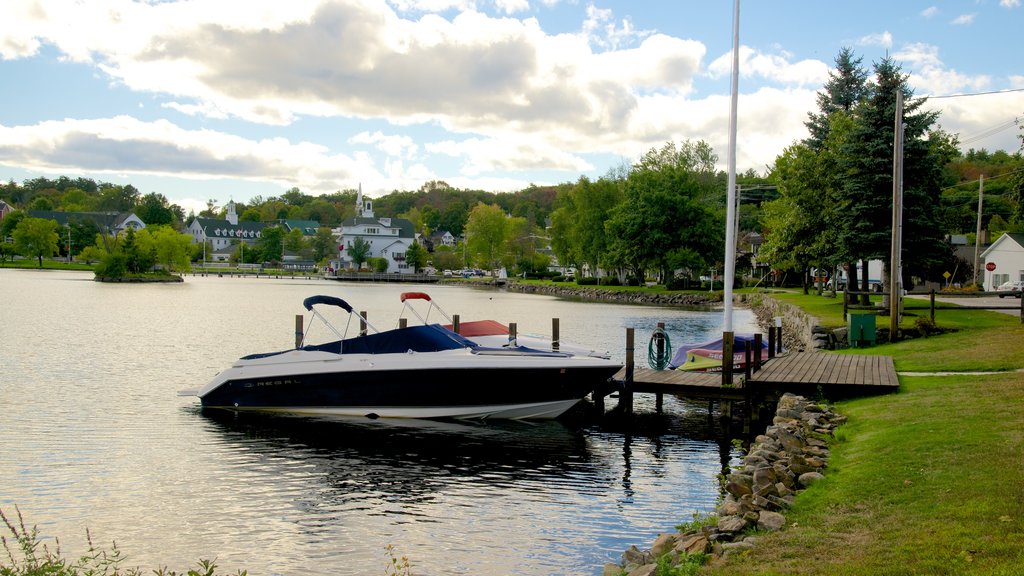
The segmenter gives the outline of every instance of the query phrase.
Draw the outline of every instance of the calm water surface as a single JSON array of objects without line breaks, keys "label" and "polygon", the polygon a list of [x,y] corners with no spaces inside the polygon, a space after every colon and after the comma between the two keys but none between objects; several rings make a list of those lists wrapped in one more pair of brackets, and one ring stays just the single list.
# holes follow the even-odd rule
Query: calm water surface
[{"label": "calm water surface", "polygon": [[[585,416],[582,409],[557,422],[450,422],[324,419],[202,412],[196,399],[176,396],[178,390],[198,387],[243,354],[291,348],[296,314],[303,313],[302,298],[327,293],[346,299],[380,329],[396,326],[402,290],[427,290],[450,314],[518,323],[521,332],[549,333],[552,316],[560,318],[562,338],[596,346],[623,360],[625,327],[636,327],[638,362],[645,362],[647,340],[657,321],[666,321],[673,344],[698,340],[722,330],[722,313],[574,302],[550,297],[462,287],[343,284],[328,281],[189,277],[178,285],[112,285],[93,282],[91,273],[0,270],[0,507],[10,514],[15,504],[45,538],[59,537],[66,556],[75,557],[85,550],[85,528],[102,547],[114,540],[128,558],[126,566],[188,568],[201,558],[215,559],[226,573],[245,568],[251,574],[384,574],[387,543],[411,558],[415,575],[596,574],[631,544],[643,546],[695,512],[713,509],[718,495],[716,477],[732,456],[729,440],[707,421],[705,406],[666,397],[664,417],[654,416],[651,398],[637,397],[640,427],[630,433]],[[736,330],[750,329],[752,315],[736,311]]]}]

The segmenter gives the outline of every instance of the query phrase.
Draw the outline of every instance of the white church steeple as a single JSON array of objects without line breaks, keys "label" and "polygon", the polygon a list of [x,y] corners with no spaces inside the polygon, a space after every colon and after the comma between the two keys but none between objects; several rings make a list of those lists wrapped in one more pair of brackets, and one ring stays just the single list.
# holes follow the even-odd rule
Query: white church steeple
[{"label": "white church steeple", "polygon": [[372,207],[372,200],[363,200],[363,194],[360,182],[358,189],[356,203],[356,217],[374,218]]}]

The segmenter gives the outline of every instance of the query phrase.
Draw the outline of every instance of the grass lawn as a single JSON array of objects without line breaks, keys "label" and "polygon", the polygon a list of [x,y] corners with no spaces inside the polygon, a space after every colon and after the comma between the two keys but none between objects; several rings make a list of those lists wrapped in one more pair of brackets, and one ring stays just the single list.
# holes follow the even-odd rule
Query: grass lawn
[{"label": "grass lawn", "polygon": [[[957,332],[850,352],[892,355],[898,371],[1004,371],[992,375],[900,376],[901,389],[897,394],[840,402],[835,408],[851,420],[838,430],[826,479],[800,495],[787,517],[787,529],[762,537],[755,549],[720,566],[704,569],[707,574],[831,574],[842,575],[966,574],[1024,575],[1024,373],[1012,371],[1024,367],[1024,331],[1017,317],[991,312],[942,310],[937,316],[939,327],[956,328]],[[787,294],[784,299],[821,318],[818,312],[835,313],[830,304],[812,301],[822,297]]]}]

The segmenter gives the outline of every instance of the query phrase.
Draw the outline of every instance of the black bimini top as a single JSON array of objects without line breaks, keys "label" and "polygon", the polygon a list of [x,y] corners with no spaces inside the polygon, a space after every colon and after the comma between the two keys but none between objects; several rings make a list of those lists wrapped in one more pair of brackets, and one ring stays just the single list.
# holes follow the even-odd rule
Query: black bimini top
[{"label": "black bimini top", "polygon": [[[477,348],[475,343],[437,324],[402,328],[315,345],[308,345],[301,348],[306,351],[320,351],[338,354],[386,354],[416,352],[434,352],[464,348]],[[292,350],[253,354],[241,358],[248,360],[268,357],[293,351]],[[331,298],[323,295],[315,298]]]}]

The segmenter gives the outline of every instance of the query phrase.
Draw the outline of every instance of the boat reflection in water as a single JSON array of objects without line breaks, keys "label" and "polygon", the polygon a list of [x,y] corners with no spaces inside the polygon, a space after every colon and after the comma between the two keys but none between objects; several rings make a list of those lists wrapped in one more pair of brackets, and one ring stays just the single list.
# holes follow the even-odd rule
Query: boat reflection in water
[{"label": "boat reflection in water", "polygon": [[[298,461],[337,491],[333,495],[340,500],[384,498],[409,502],[452,486],[453,477],[463,477],[494,487],[526,481],[539,475],[547,482],[566,480],[602,464],[593,462],[584,431],[571,429],[559,421],[547,420],[528,423],[514,420],[470,421],[402,419],[372,419],[340,416],[305,416],[201,409],[202,415],[226,441],[278,461]],[[323,494],[317,493],[315,509],[324,509]],[[307,466],[314,463],[315,472]]]}]

